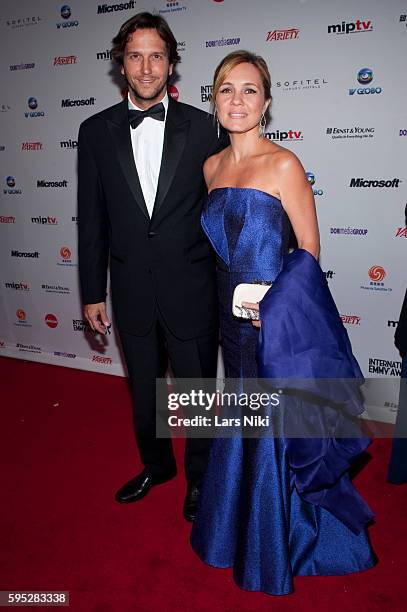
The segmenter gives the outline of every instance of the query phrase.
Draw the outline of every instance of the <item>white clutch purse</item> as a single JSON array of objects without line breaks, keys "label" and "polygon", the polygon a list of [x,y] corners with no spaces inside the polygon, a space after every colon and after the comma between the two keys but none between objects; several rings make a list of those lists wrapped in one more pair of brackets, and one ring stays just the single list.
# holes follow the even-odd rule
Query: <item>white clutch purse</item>
[{"label": "white clutch purse", "polygon": [[258,311],[253,309],[242,306],[242,302],[257,303],[262,300],[265,295],[273,283],[266,281],[259,281],[261,282],[247,283],[243,283],[236,286],[234,292],[232,302],[232,311],[233,315],[239,318],[246,319],[257,320],[259,319],[259,315]]}]

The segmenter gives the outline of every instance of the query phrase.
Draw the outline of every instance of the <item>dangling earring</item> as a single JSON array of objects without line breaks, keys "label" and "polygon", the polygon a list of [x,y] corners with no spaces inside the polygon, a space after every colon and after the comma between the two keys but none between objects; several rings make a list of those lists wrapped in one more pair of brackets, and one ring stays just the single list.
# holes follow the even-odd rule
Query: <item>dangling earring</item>
[{"label": "dangling earring", "polygon": [[265,137],[265,133],[266,121],[265,115],[266,114],[262,113],[259,124],[259,137]]},{"label": "dangling earring", "polygon": [[214,117],[216,124],[217,134],[218,140],[220,137],[220,126],[217,114],[217,109],[215,106],[214,111]]}]

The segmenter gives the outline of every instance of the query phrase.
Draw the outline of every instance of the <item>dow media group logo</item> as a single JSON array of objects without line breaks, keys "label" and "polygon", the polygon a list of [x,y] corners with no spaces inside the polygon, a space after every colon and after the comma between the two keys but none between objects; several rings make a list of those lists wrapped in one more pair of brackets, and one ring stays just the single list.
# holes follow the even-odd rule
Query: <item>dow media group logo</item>
[{"label": "dow media group logo", "polygon": [[[374,86],[370,87],[349,88],[349,95],[354,95],[355,93],[358,95],[381,94],[383,89],[379,86]],[[358,71],[357,76],[357,80],[360,85],[367,85],[371,83],[374,77],[372,69],[368,68],[363,68]]]},{"label": "dow media group logo", "polygon": [[316,187],[314,187],[316,181],[315,174],[312,172],[306,172],[306,176],[309,183],[311,185],[314,196],[322,196],[324,193],[323,189]]},{"label": "dow media group logo", "polygon": [[57,29],[64,29],[78,27],[79,25],[79,21],[75,19],[74,20],[70,20],[72,13],[71,9],[69,5],[66,4],[61,7],[60,11],[60,15],[63,20],[62,22],[57,22],[56,25]]},{"label": "dow media group logo", "polygon": [[30,110],[25,112],[24,114],[25,118],[29,118],[44,117],[45,113],[41,110],[37,110],[38,108],[38,103],[37,98],[30,96],[27,101],[27,105]]}]

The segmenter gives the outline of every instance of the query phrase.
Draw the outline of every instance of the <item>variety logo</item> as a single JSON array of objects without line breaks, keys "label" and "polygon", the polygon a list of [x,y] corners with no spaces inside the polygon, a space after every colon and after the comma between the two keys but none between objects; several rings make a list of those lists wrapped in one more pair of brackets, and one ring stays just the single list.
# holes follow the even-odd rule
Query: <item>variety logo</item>
[{"label": "variety logo", "polygon": [[20,343],[16,343],[16,347],[19,351],[23,352],[42,353],[42,351],[41,347],[33,345],[27,345]]},{"label": "variety logo", "polygon": [[97,363],[103,365],[111,365],[112,363],[112,358],[93,354],[91,360],[92,362]]},{"label": "variety logo", "polygon": [[59,253],[62,261],[60,261],[56,264],[59,266],[73,267],[77,265],[78,264],[73,263],[71,258],[72,256],[71,250],[66,246],[61,247],[61,248]]},{"label": "variety logo", "polygon": [[58,225],[58,221],[56,217],[50,216],[45,217],[41,216],[36,216],[38,217],[31,217],[31,222],[36,224],[47,225]]},{"label": "variety logo", "polygon": [[375,127],[367,127],[356,126],[352,127],[343,128],[331,127],[327,127],[326,134],[331,136],[332,139],[338,139],[373,138],[375,133]]},{"label": "variety logo", "polygon": [[212,92],[213,88],[212,84],[207,84],[209,85],[201,85],[200,87],[201,97],[201,101],[203,102],[207,102],[212,100]]},{"label": "variety logo", "polygon": [[37,111],[38,103],[37,99],[34,97],[29,97],[27,103],[28,107],[30,111],[24,113],[25,118],[44,117],[45,115],[46,114],[42,111]]},{"label": "variety logo", "polygon": [[360,325],[361,317],[356,315],[340,315],[341,319],[344,324],[355,325]]},{"label": "variety logo", "polygon": [[369,357],[369,373],[379,374],[387,376],[401,377],[401,361],[390,360],[386,360],[378,358],[373,357]]},{"label": "variety logo", "polygon": [[79,21],[77,20],[69,20],[72,14],[71,9],[69,5],[64,5],[61,7],[60,14],[61,16],[64,21],[62,22],[57,22],[56,25],[57,29],[70,28],[79,26]]},{"label": "variety logo", "polygon": [[159,12],[161,14],[171,13],[175,13],[188,10],[186,6],[181,4],[178,0],[168,0],[165,4],[165,8],[160,9]]},{"label": "variety logo", "polygon": [[398,178],[378,180],[366,180],[363,178],[351,178],[349,187],[378,188],[398,188],[400,183],[402,180]]},{"label": "variety logo", "polygon": [[53,314],[51,313],[47,313],[49,314],[46,314],[44,319],[47,326],[53,329],[57,327],[58,325],[58,321],[57,317]]},{"label": "variety logo", "polygon": [[10,224],[10,223],[14,224],[15,222],[15,217],[13,216],[6,216],[0,215],[0,223],[5,224]]},{"label": "variety logo", "polygon": [[[372,82],[373,78],[373,71],[369,68],[363,68],[358,71],[357,77],[357,81],[362,85],[368,84]],[[356,92],[358,95],[365,94],[378,94],[382,93],[382,87],[362,87],[358,88],[349,88],[349,95],[354,95]]]},{"label": "variety logo", "polygon": [[7,289],[11,289],[19,291],[23,291],[27,292],[30,291],[30,287],[28,283],[24,282],[5,282],[4,284]]},{"label": "variety logo", "polygon": [[54,59],[53,64],[54,66],[58,66],[76,64],[77,62],[77,56],[73,55],[69,55],[71,56],[56,56]]},{"label": "variety logo", "polygon": [[300,30],[297,28],[278,30],[269,31],[266,38],[266,42],[271,42],[285,40],[291,40],[298,39]]},{"label": "variety logo", "polygon": [[31,63],[23,63],[12,65],[9,66],[10,71],[15,71],[32,69],[35,68],[35,63],[33,62]]},{"label": "variety logo", "polygon": [[266,132],[265,136],[270,140],[279,141],[286,141],[290,142],[301,141],[303,140],[303,135],[302,131],[296,131],[291,129],[287,131],[282,131],[278,130],[273,132]]},{"label": "variety logo", "polygon": [[43,149],[43,143],[41,142],[23,142],[22,145],[21,150],[28,151],[38,151]]},{"label": "variety logo", "polygon": [[68,185],[68,181],[65,179],[58,181],[53,181],[39,180],[38,178],[37,183],[37,188],[66,188]]},{"label": "variety logo", "polygon": [[97,14],[107,14],[113,12],[122,11],[127,10],[134,9],[136,4],[135,0],[130,0],[125,3],[111,4],[106,4],[98,5]]},{"label": "variety logo", "polygon": [[170,85],[168,88],[168,93],[174,101],[178,101],[179,99],[179,90],[174,85]]},{"label": "variety logo", "polygon": [[241,40],[241,37],[227,38],[222,37],[221,39],[212,40],[206,41],[205,45],[207,48],[209,47],[230,46],[235,45],[239,45]]},{"label": "variety logo", "polygon": [[66,149],[76,149],[78,146],[78,142],[79,141],[70,139],[71,140],[61,141],[60,142],[60,147]]},{"label": "variety logo", "polygon": [[76,358],[76,354],[73,354],[65,352],[58,351],[54,351],[53,355],[54,354],[56,356],[68,358]]},{"label": "variety logo", "polygon": [[45,283],[41,285],[41,289],[46,293],[52,293],[65,295],[69,295],[70,293],[70,288],[68,287],[53,284],[51,285]]},{"label": "variety logo", "polygon": [[308,181],[312,188],[314,196],[322,196],[324,192],[323,191],[322,189],[318,188],[314,188],[315,180],[315,174],[312,172],[306,172],[306,176]]},{"label": "variety logo", "polygon": [[26,258],[34,258],[38,259],[40,255],[38,251],[32,252],[24,252],[16,250],[11,250],[11,257]]},{"label": "variety logo", "polygon": [[368,285],[362,285],[360,288],[365,290],[387,292],[392,292],[392,288],[386,286],[384,282],[383,282],[386,277],[386,272],[383,267],[378,265],[373,265],[368,271],[368,275],[370,280]]},{"label": "variety logo", "polygon": [[14,18],[6,19],[6,26],[12,29],[20,28],[29,26],[38,25],[42,21],[42,17],[36,16],[38,17],[34,17]]},{"label": "variety logo", "polygon": [[314,89],[319,89],[329,83],[323,76],[318,78],[293,80],[279,81],[275,82],[275,86],[283,91],[294,91]]},{"label": "variety logo", "polygon": [[330,232],[331,234],[342,235],[350,235],[365,236],[369,233],[367,228],[356,228],[348,226],[349,227],[332,227],[330,228]]},{"label": "variety logo", "polygon": [[61,107],[63,108],[67,108],[79,106],[90,106],[95,104],[95,98],[93,95],[92,97],[84,99],[77,99],[73,100],[69,98],[68,98],[61,100]]},{"label": "variety logo", "polygon": [[106,49],[105,51],[101,52],[97,52],[96,55],[97,60],[110,61],[112,60],[112,53],[111,49]]},{"label": "variety logo", "polygon": [[16,182],[14,177],[10,175],[6,177],[6,181],[7,189],[3,189],[4,196],[5,195],[21,195],[22,193],[22,189],[16,188]]},{"label": "variety logo", "polygon": [[396,231],[395,237],[402,237],[407,238],[407,227],[398,227]]},{"label": "variety logo", "polygon": [[359,19],[354,22],[346,22],[342,21],[341,23],[332,25],[328,25],[328,34],[345,34],[367,32],[371,32],[373,29],[372,21],[370,20],[363,21]]}]

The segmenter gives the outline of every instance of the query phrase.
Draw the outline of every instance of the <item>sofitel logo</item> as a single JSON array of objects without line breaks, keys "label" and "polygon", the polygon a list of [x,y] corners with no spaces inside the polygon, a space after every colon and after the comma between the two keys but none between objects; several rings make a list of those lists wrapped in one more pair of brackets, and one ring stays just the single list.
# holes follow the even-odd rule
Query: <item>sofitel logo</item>
[{"label": "sofitel logo", "polygon": [[278,81],[275,84],[276,88],[285,91],[294,91],[315,89],[319,89],[325,85],[329,82],[323,77],[318,78],[294,80]]}]

